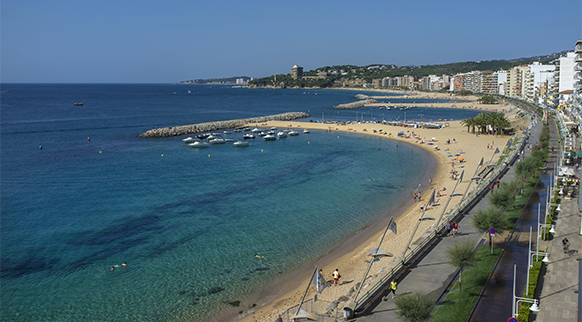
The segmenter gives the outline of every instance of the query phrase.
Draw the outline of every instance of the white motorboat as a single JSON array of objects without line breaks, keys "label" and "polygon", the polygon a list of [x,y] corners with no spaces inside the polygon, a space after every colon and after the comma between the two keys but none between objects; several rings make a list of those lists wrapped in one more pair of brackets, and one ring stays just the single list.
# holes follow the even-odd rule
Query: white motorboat
[{"label": "white motorboat", "polygon": [[311,132],[307,129],[304,129],[303,132],[303,134],[308,134]]},{"label": "white motorboat", "polygon": [[248,133],[242,136],[244,137],[242,138],[247,139],[253,139],[256,137],[252,134],[250,133]]},{"label": "white motorboat", "polygon": [[287,133],[282,131],[282,132],[277,133],[277,137],[281,139],[281,138],[285,138],[287,137]]},{"label": "white motorboat", "polygon": [[269,135],[274,135],[277,133],[273,130],[271,130],[266,133]]},{"label": "white motorboat", "polygon": [[253,133],[259,133],[262,131],[260,129],[256,128],[255,128],[250,131]]},{"label": "white motorboat", "polygon": [[275,127],[271,127],[270,130],[275,131],[278,129]]},{"label": "white motorboat", "polygon": [[298,136],[299,134],[299,132],[293,130],[289,132],[288,135],[291,136]]},{"label": "white motorboat", "polygon": [[201,139],[197,138],[188,137],[182,140],[183,145],[184,144],[188,144],[196,142],[199,142],[200,140]]},{"label": "white motorboat", "polygon": [[227,138],[223,140],[226,142],[234,142],[234,139],[230,138]]},{"label": "white motorboat", "polygon": [[209,147],[209,143],[200,141],[195,142],[190,144],[188,144],[188,148],[205,148]]},{"label": "white motorboat", "polygon": [[220,138],[216,138],[216,139],[209,140],[209,142],[208,143],[213,145],[218,144],[223,144],[227,142],[225,140]]},{"label": "white motorboat", "polygon": [[209,141],[212,140],[219,138],[218,137],[214,135],[209,135],[207,138]]},{"label": "white motorboat", "polygon": [[268,134],[270,135],[266,135],[264,138],[265,141],[270,141],[278,139],[276,138],[278,137],[272,134]]},{"label": "white motorboat", "polygon": [[268,134],[264,132],[260,132],[258,135],[258,136],[262,136],[263,137],[267,135]]},{"label": "white motorboat", "polygon": [[229,130],[225,130],[224,129],[223,134],[232,134],[233,132]]},{"label": "white motorboat", "polygon": [[249,146],[249,142],[247,141],[237,141],[232,144],[236,147],[247,147]]}]

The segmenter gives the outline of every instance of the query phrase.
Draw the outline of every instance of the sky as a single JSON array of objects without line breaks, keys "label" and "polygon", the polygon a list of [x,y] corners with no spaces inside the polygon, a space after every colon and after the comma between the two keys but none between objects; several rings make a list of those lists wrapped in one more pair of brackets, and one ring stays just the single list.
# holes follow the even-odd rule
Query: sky
[{"label": "sky", "polygon": [[315,0],[276,1],[232,0],[208,1],[90,0],[2,0],[0,4],[0,83],[172,83],[185,80],[240,76],[260,77],[288,73],[296,63],[307,71],[321,67],[347,64],[361,66],[373,64],[420,65],[499,59],[510,59],[548,54],[573,49],[577,40],[582,39],[582,0],[541,1],[535,0],[442,1],[392,0],[369,1]]}]

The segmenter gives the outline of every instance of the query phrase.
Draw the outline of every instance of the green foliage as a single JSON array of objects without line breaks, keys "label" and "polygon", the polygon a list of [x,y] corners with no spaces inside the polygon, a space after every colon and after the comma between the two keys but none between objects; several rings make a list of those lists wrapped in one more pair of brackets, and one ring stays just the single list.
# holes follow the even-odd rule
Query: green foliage
[{"label": "green foliage", "polygon": [[501,209],[507,209],[512,208],[515,201],[515,197],[517,193],[519,188],[516,183],[512,181],[513,182],[508,183],[502,182],[499,188],[494,190],[490,193],[489,198],[490,202],[495,206]]},{"label": "green foliage", "polygon": [[477,101],[484,104],[493,104],[498,103],[498,99],[494,96],[490,95],[483,95],[485,96],[480,97]]},{"label": "green foliage", "polygon": [[[511,127],[511,123],[507,120],[504,113],[492,112],[484,112],[479,114],[473,118],[469,118],[460,122],[469,129],[472,128],[472,133],[475,133],[475,128],[479,128],[479,133],[488,133],[487,129],[490,125],[497,134],[503,134],[503,131],[508,128]],[[494,133],[489,132],[490,135]]]},{"label": "green foliage", "polygon": [[452,245],[447,251],[447,256],[450,264],[459,269],[461,269],[465,266],[470,266],[474,263],[475,259],[475,248],[476,244],[472,241],[468,240],[463,240]]},{"label": "green foliage", "polygon": [[465,322],[478,298],[497,259],[501,252],[501,248],[493,248],[494,254],[490,254],[490,249],[486,247],[482,247],[476,254],[476,265],[467,268],[463,274],[463,288],[460,292],[457,287],[453,286],[441,305],[437,309],[430,321],[433,322]]},{"label": "green foliage", "polygon": [[418,291],[413,293],[400,296],[397,296],[394,301],[399,311],[396,313],[397,317],[401,318],[405,321],[414,322],[420,322],[424,321],[429,318],[432,310],[436,303],[427,295]]},{"label": "green foliage", "polygon": [[479,231],[483,233],[489,231],[490,228],[495,228],[498,233],[503,233],[508,221],[502,209],[498,207],[493,206],[486,209],[487,210],[478,209],[476,213],[473,217],[473,226]]}]

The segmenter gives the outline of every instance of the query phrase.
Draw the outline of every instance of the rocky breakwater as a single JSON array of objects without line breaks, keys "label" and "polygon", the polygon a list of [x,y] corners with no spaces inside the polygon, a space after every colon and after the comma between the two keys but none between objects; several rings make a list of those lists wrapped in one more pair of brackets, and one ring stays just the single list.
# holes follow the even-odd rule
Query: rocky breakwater
[{"label": "rocky breakwater", "polygon": [[157,137],[169,137],[195,133],[208,132],[218,130],[238,128],[243,127],[250,123],[264,123],[270,121],[286,121],[309,117],[309,114],[302,112],[289,112],[285,113],[267,116],[232,120],[220,121],[170,127],[161,128],[149,130],[138,137],[152,138]]},{"label": "rocky breakwater", "polygon": [[362,100],[354,102],[342,104],[338,105],[333,108],[337,109],[353,109],[364,106],[367,104],[371,103],[375,103],[378,102],[374,99],[364,99],[366,100]]}]

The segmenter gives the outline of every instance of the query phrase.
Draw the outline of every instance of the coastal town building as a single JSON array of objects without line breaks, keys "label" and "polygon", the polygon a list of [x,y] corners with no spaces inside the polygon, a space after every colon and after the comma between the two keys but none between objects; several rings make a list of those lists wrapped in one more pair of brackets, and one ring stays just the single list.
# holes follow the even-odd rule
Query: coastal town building
[{"label": "coastal town building", "polygon": [[299,65],[294,65],[291,70],[291,75],[294,79],[299,78],[301,78],[303,75],[303,67],[297,66]]},{"label": "coastal town building", "polygon": [[573,88],[574,86],[573,99],[573,104],[577,107],[578,111],[582,111],[582,40],[577,40],[575,47],[575,70]]}]

